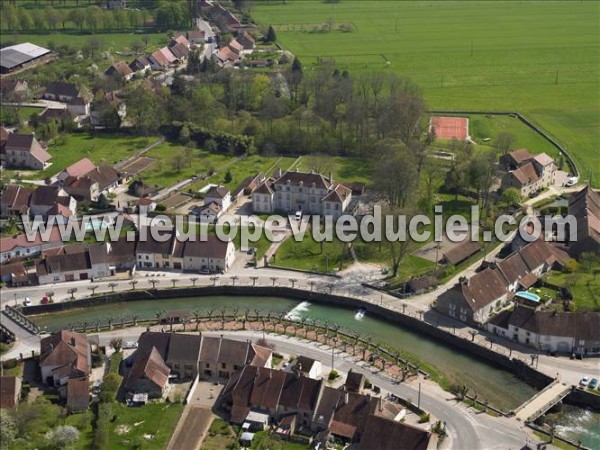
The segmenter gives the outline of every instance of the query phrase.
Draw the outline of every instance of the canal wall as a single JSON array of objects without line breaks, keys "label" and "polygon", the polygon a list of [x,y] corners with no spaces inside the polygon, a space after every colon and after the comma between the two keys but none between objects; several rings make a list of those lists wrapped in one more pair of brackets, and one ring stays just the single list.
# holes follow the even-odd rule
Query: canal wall
[{"label": "canal wall", "polygon": [[[363,307],[371,314],[381,319],[404,326],[410,329],[427,335],[446,345],[473,354],[498,367],[507,370],[537,389],[541,389],[553,381],[553,378],[539,371],[520,360],[503,355],[490,348],[485,347],[411,316],[360,299],[321,292],[304,290],[277,286],[212,286],[141,290],[134,290],[105,294],[67,302],[32,306],[23,308],[23,314],[28,315],[43,314],[103,304],[119,302],[156,299],[157,301],[170,298],[209,296],[258,296],[291,298],[300,301],[306,301],[353,310]],[[575,390],[565,398],[565,402],[579,406],[589,407],[600,411],[600,396],[577,390]],[[162,308],[168,311],[166,303]]]}]

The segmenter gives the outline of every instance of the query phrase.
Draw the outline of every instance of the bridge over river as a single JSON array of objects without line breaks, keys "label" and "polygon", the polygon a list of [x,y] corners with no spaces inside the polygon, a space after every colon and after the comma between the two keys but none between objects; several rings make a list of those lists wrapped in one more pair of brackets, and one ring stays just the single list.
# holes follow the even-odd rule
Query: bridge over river
[{"label": "bridge over river", "polygon": [[530,422],[535,420],[555,405],[561,401],[571,392],[572,386],[564,384],[557,380],[556,380],[518,407],[515,411],[516,419],[523,422]]}]

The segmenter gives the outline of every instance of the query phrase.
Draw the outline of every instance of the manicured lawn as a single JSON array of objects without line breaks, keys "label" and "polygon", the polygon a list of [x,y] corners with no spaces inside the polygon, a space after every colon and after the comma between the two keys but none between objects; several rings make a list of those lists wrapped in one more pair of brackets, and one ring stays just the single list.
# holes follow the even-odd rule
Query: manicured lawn
[{"label": "manicured lawn", "polygon": [[[319,168],[324,176],[329,176],[329,172],[332,172],[334,181],[347,182],[357,182],[370,183],[372,180],[372,161],[366,159],[346,157],[326,157],[327,163],[326,168]],[[297,167],[301,171],[310,172],[314,167],[310,156],[304,156],[300,161]]]},{"label": "manicured lawn", "polygon": [[[550,133],[573,153],[586,178],[589,170],[593,172],[596,184],[600,183],[600,167],[597,163],[600,135],[597,130],[600,123],[600,42],[598,38],[600,5],[596,2],[513,2],[508,9],[505,2],[476,2],[466,1],[438,2],[406,1],[332,2],[291,0],[286,2],[260,2],[253,7],[252,14],[261,26],[275,25],[278,43],[298,56],[306,68],[316,64],[319,57],[334,60],[338,68],[352,72],[377,71],[393,72],[413,79],[422,87],[430,109],[518,110]],[[329,32],[311,32],[311,28],[332,21],[334,30]],[[341,24],[350,24],[353,31],[345,33],[339,30]]]},{"label": "manicured lawn", "polygon": [[579,271],[571,274],[557,271],[552,271],[547,275],[546,280],[550,283],[560,286],[567,286],[571,289],[576,307],[577,311],[588,310],[600,311],[600,277],[594,274],[600,272],[600,265],[596,265],[590,273],[581,266]]},{"label": "manicured lawn", "polygon": [[293,237],[286,240],[279,248],[276,253],[275,258],[271,262],[273,265],[298,269],[330,273],[338,270],[352,263],[352,259],[346,244],[336,239],[332,242],[323,242],[323,247],[321,252],[321,244],[315,241],[310,234],[310,230],[307,230],[303,240],[297,243]]},{"label": "manicured lawn", "polygon": [[165,448],[176,426],[184,406],[179,403],[150,403],[141,407],[128,407],[122,404],[113,404],[113,410],[117,420],[110,423],[109,438],[105,449],[139,448],[150,449],[161,449]]},{"label": "manicured lawn", "polygon": [[159,138],[104,134],[92,135],[85,133],[64,134],[53,141],[48,150],[52,157],[52,165],[44,171],[38,172],[33,172],[30,178],[41,179],[57,174],[65,168],[82,158],[87,157],[97,164],[103,162],[113,164],[132,156],[145,147]]}]

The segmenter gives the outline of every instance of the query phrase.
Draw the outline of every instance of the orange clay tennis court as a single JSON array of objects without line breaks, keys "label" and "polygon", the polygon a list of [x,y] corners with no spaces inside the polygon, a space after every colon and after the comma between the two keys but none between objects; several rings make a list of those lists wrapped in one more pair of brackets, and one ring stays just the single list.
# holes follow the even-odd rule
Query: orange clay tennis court
[{"label": "orange clay tennis court", "polygon": [[462,141],[466,140],[469,136],[469,129],[468,131],[469,122],[469,118],[453,117],[444,117],[432,116],[430,120],[430,132],[434,131],[436,138],[441,139],[450,140],[454,139]]}]

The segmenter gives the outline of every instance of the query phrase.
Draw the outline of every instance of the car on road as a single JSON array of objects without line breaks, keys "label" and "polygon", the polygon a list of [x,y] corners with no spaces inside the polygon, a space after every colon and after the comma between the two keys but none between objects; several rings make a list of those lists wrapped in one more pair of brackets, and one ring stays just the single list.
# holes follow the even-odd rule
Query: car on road
[{"label": "car on road", "polygon": [[590,380],[588,376],[585,376],[580,380],[579,384],[581,387],[585,387],[589,385]]},{"label": "car on road", "polygon": [[210,271],[207,269],[201,269],[197,272],[200,274],[210,274]]},{"label": "car on road", "polygon": [[596,388],[598,385],[598,379],[594,378],[592,378],[589,383],[588,386],[590,389],[596,389]]},{"label": "car on road", "polygon": [[138,347],[138,342],[136,341],[125,341],[123,344],[123,349],[137,349]]},{"label": "car on road", "polygon": [[535,198],[539,195],[539,191],[533,191],[535,192],[531,192],[529,195],[530,198]]},{"label": "car on road", "polygon": [[32,304],[32,303],[29,297],[26,297],[24,300],[23,305],[26,306],[31,306]]},{"label": "car on road", "polygon": [[295,214],[295,218],[296,220],[300,220],[302,217],[302,211],[297,211]]}]

